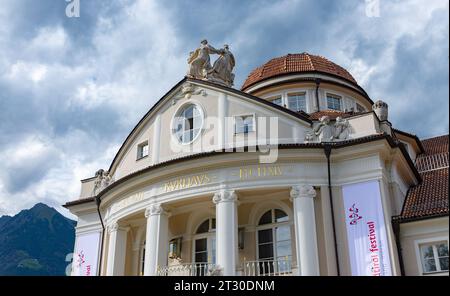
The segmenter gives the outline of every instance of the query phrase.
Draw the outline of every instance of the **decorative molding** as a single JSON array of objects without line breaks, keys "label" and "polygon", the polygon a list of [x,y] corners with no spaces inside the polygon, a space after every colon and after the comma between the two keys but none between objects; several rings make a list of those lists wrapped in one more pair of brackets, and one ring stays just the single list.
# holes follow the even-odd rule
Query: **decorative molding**
[{"label": "decorative molding", "polygon": [[112,232],[119,231],[119,230],[128,232],[131,228],[126,226],[122,226],[118,224],[120,223],[115,222],[111,222],[107,227],[107,230],[110,235]]},{"label": "decorative molding", "polygon": [[212,200],[213,200],[214,204],[217,204],[221,202],[236,202],[238,199],[236,194],[234,190],[222,190],[222,191],[215,193]]},{"label": "decorative molding", "polygon": [[148,218],[151,216],[158,215],[167,215],[170,213],[164,209],[161,204],[151,204],[145,211],[145,217]]},{"label": "decorative molding", "polygon": [[172,103],[174,106],[177,102],[177,101],[183,98],[185,99],[189,99],[194,95],[198,95],[207,96],[207,93],[205,89],[198,87],[191,83],[187,82],[182,85],[181,89],[174,98],[173,97]]},{"label": "decorative molding", "polygon": [[296,198],[307,198],[305,197],[314,198],[316,195],[316,191],[313,186],[309,185],[294,185],[296,186],[292,186],[290,193],[291,200],[295,199]]}]

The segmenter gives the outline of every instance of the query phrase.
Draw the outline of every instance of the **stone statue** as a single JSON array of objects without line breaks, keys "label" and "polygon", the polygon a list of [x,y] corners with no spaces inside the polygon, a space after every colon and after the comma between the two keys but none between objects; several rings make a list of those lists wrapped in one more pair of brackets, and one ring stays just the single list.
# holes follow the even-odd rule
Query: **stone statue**
[{"label": "stone statue", "polygon": [[[230,87],[233,85],[235,76],[232,72],[235,65],[235,60],[234,56],[229,49],[229,45],[224,45],[224,49],[216,49],[208,44],[207,40],[203,40],[199,48],[192,52],[191,51],[187,61],[189,66],[187,76],[193,78],[207,80],[213,82],[222,84]],[[214,62],[213,66],[211,66],[210,59],[210,54],[217,54],[221,56]]]},{"label": "stone statue", "polygon": [[333,127],[330,124],[330,118],[327,116],[322,116],[319,120],[319,124],[314,127],[313,131],[306,134],[305,140],[308,141],[320,141],[322,142],[331,141],[333,137],[333,130],[332,132]]},{"label": "stone statue", "polygon": [[99,169],[95,174],[94,188],[93,191],[94,195],[101,191],[101,190],[105,188],[111,184],[112,179],[108,171],[106,171],[102,169]]},{"label": "stone statue", "polygon": [[216,49],[210,45],[209,45],[207,40],[202,40],[199,48],[197,48],[194,52],[190,52],[188,60],[189,67],[187,76],[198,79],[202,79],[206,78],[208,72],[212,67],[210,61],[210,54],[219,54],[220,52]]},{"label": "stone statue", "polygon": [[347,120],[342,118],[340,116],[336,118],[336,121],[334,125],[334,131],[333,140],[344,140],[348,138],[350,132],[349,129],[349,124]]},{"label": "stone statue", "polygon": [[232,72],[235,65],[235,60],[234,56],[229,49],[229,45],[224,45],[224,48],[220,52],[220,56],[214,63],[212,69],[208,73],[207,78],[212,81],[224,84],[228,86],[233,86],[234,80],[234,76],[235,76]]}]

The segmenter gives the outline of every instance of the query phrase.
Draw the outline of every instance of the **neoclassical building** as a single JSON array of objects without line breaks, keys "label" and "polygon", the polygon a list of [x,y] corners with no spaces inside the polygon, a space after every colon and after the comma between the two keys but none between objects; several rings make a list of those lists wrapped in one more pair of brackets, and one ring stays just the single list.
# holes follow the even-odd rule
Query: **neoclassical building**
[{"label": "neoclassical building", "polygon": [[[141,119],[123,142],[108,170],[100,170],[92,177],[81,181],[81,195],[64,205],[78,218],[72,275],[399,275],[448,275],[448,135],[423,141],[414,135],[394,128],[390,121],[387,102],[374,102],[348,71],[323,57],[306,53],[291,54],[273,59],[252,71],[240,89],[232,88],[234,57],[227,46],[216,50],[205,41],[190,55],[188,75],[167,92]],[[219,57],[212,66],[209,59],[213,53]]]}]

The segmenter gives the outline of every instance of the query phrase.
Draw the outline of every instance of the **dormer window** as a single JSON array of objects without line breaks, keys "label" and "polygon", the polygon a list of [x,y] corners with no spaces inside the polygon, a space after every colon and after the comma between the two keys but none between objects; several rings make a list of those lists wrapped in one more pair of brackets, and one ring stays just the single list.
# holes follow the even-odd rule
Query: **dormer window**
[{"label": "dormer window", "polygon": [[137,150],[137,160],[141,159],[148,156],[149,154],[149,148],[148,141],[146,141],[138,145]]},{"label": "dormer window", "polygon": [[241,116],[236,116],[235,119],[235,134],[247,134],[251,132],[255,131],[254,116],[255,115],[243,115]]},{"label": "dormer window", "polygon": [[331,110],[338,110],[338,111],[342,110],[342,103],[341,105],[342,98],[339,96],[331,94],[327,94],[327,108]]},{"label": "dormer window", "polygon": [[293,110],[294,111],[305,111],[306,113],[306,97],[305,93],[297,93],[293,94],[288,94],[288,103],[289,109]]}]

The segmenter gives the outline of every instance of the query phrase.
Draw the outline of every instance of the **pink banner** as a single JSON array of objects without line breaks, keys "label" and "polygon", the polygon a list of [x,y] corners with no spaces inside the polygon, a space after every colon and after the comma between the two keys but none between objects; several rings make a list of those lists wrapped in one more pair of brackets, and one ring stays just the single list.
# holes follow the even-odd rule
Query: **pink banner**
[{"label": "pink banner", "polygon": [[101,233],[97,232],[77,236],[76,241],[75,252],[73,257],[72,268],[72,275],[77,276],[96,276],[99,258],[99,249],[100,243]]},{"label": "pink banner", "polygon": [[343,185],[343,195],[345,211],[346,225],[352,276],[391,276],[392,274],[385,223],[380,191],[379,181],[372,181],[347,185]]}]

